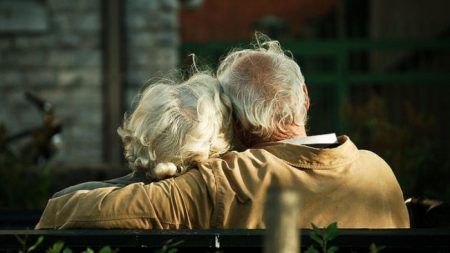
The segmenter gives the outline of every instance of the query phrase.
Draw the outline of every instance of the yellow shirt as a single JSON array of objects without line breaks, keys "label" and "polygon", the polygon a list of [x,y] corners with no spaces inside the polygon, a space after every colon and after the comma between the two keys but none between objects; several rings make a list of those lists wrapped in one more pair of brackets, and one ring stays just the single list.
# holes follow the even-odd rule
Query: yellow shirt
[{"label": "yellow shirt", "polygon": [[400,187],[390,167],[378,156],[370,151],[358,150],[348,137],[342,136],[338,138],[340,145],[334,148],[317,149],[303,145],[276,142],[263,144],[243,152],[230,152],[220,159],[211,159],[206,163],[180,176],[149,184],[136,183],[123,187],[111,187],[78,191],[59,197],[50,199],[36,228],[41,229],[94,228],[117,229],[154,229],[265,228],[264,217],[264,204],[267,189],[274,184],[298,189],[301,200],[298,227],[309,228],[312,222],[321,227],[337,221],[340,228],[409,228],[409,218]]}]

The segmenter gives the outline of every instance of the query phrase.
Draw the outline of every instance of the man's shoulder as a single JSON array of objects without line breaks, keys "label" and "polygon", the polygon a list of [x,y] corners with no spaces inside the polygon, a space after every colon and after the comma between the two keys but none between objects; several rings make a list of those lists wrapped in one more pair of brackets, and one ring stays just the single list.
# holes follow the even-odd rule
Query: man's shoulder
[{"label": "man's shoulder", "polygon": [[384,159],[380,156],[374,152],[369,150],[364,149],[360,149],[358,150],[359,156],[359,160],[363,161],[365,163],[370,163],[375,165],[376,164],[380,166],[386,167],[390,167]]},{"label": "man's shoulder", "polygon": [[269,163],[273,162],[276,157],[274,154],[263,148],[250,148],[243,151],[232,151],[228,152],[222,156],[221,160],[223,163],[232,164],[237,163],[242,165],[250,163],[256,165],[256,164]]},{"label": "man's shoulder", "polygon": [[241,151],[230,151],[224,154],[222,157],[223,160],[238,159],[252,158],[256,156],[267,156],[271,154],[262,148],[248,148],[248,149]]},{"label": "man's shoulder", "polygon": [[235,171],[232,173],[240,173],[236,171],[247,171],[247,172],[260,170],[264,168],[276,168],[281,169],[279,168],[290,165],[272,153],[264,149],[256,148],[252,148],[242,151],[230,151],[226,153],[219,158],[212,158],[201,164],[199,167],[203,175],[205,172],[212,173],[221,173],[219,174]]},{"label": "man's shoulder", "polygon": [[[347,136],[343,135],[338,137],[340,143],[348,146],[349,148],[346,149],[346,153],[350,150],[354,150],[355,154],[357,154],[357,160],[365,164],[371,164],[385,167],[389,167],[385,160],[376,153],[373,151],[365,149],[359,149],[355,143]],[[371,166],[374,167],[378,167],[376,166]]]}]

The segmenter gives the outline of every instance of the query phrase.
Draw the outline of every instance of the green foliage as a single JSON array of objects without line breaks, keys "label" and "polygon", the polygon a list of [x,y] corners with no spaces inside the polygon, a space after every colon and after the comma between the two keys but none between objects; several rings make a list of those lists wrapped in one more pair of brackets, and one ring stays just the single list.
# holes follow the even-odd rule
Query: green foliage
[{"label": "green foliage", "polygon": [[337,223],[332,223],[325,228],[323,229],[318,228],[315,224],[312,224],[313,230],[310,234],[310,238],[316,243],[320,250],[316,249],[317,248],[313,245],[315,244],[309,246],[305,252],[306,253],[335,253],[338,249],[338,247],[334,246],[329,247],[329,242],[337,237],[339,232],[337,225]]},{"label": "green foliage", "polygon": [[[17,240],[21,246],[22,250],[19,250],[19,253],[28,253],[33,251],[44,241],[44,237],[43,236],[39,236],[37,240],[32,246],[28,247],[27,245],[27,241],[28,237],[26,235],[23,239],[19,236],[15,236]],[[62,241],[56,241],[48,250],[47,248],[46,253],[73,253],[73,252],[70,248],[66,247],[64,249],[64,244],[66,244]],[[120,250],[117,249],[113,249],[109,246],[104,246],[97,252],[100,253],[116,253]],[[82,253],[95,253],[95,251],[87,246],[86,250],[82,251]],[[171,248],[179,244],[176,243],[175,243],[167,245]],[[165,252],[170,253],[174,253],[177,251],[162,251]]]},{"label": "green foliage", "polygon": [[312,245],[310,245],[304,253],[321,253]]},{"label": "green foliage", "polygon": [[173,239],[169,239],[171,240],[166,241],[162,248],[155,250],[154,253],[174,253],[178,252],[178,249],[176,247],[184,242],[185,241],[180,241],[174,242]]},{"label": "green foliage", "polygon": [[115,253],[119,251],[118,249],[113,250],[110,246],[104,246],[106,247],[102,247],[98,252],[99,253]]},{"label": "green foliage", "polygon": [[92,251],[92,249],[88,247],[85,251],[81,252],[84,253],[95,253],[93,249]]},{"label": "green foliage", "polygon": [[60,253],[64,246],[64,242],[60,241],[58,241],[54,243],[46,252],[47,253]]},{"label": "green foliage", "polygon": [[7,146],[6,141],[8,134],[8,132],[4,126],[0,124],[0,209],[31,210],[42,209],[45,205],[49,196],[49,189],[51,181],[50,171],[50,167],[36,166],[31,160],[26,159],[27,155],[26,151],[17,151]]},{"label": "green foliage", "polygon": [[371,243],[369,247],[369,252],[372,253],[378,253],[386,247],[384,246],[378,246],[374,243]]},{"label": "green foliage", "polygon": [[64,244],[66,244],[62,241],[57,241],[45,252],[48,253],[60,253],[62,250],[62,253],[72,253],[72,250],[69,248],[68,247],[64,248]]},{"label": "green foliage", "polygon": [[17,240],[21,246],[22,249],[18,251],[20,252],[18,253],[26,253],[34,251],[44,240],[44,238],[43,236],[39,236],[35,243],[32,246],[28,247],[27,245],[27,241],[28,237],[26,235],[24,238],[20,238],[22,237],[15,235],[17,236],[15,236]]},{"label": "green foliage", "polygon": [[[305,252],[306,253],[335,253],[338,251],[338,247],[329,245],[329,242],[337,237],[339,233],[339,230],[336,222],[329,225],[325,228],[320,228],[313,224],[312,225],[313,229],[310,234],[310,238],[316,243],[309,246]],[[27,235],[23,238],[16,236],[16,238],[20,244],[22,249],[18,253],[28,253],[34,251],[44,240],[44,236],[39,236],[35,243],[31,246],[27,248]],[[175,241],[172,239],[166,241],[160,249],[156,249],[153,253],[177,253],[178,250],[177,246],[181,245],[184,241]],[[46,250],[46,253],[72,253],[71,249],[67,247],[64,248],[65,243],[62,241],[56,241],[50,248]],[[386,247],[377,245],[373,243],[369,247],[369,253],[378,253]],[[103,246],[97,253],[118,253],[118,249],[113,249],[109,246]],[[96,253],[93,249],[89,247],[80,253]],[[217,250],[213,253],[221,253],[221,250]]]},{"label": "green foliage", "polygon": [[72,253],[72,250],[69,248],[65,248],[63,251],[63,253]]},{"label": "green foliage", "polygon": [[[28,237],[26,236],[23,238],[19,236],[16,236],[17,241],[18,241],[22,248],[18,253],[28,253],[34,251],[44,240],[44,236],[39,236],[36,242],[32,246],[28,247],[27,242]],[[155,250],[154,253],[177,253],[178,251],[177,247],[185,241],[176,241],[176,243],[173,239],[169,239],[171,240],[166,241],[164,245],[159,249]],[[66,247],[64,248],[65,243],[62,241],[56,241],[48,250],[47,248],[46,253],[71,253],[73,252],[70,248]],[[113,250],[110,246],[105,246],[99,249],[98,253],[116,253],[120,250],[116,249]],[[96,253],[92,248],[88,247],[80,253]],[[222,252],[220,251],[216,251],[215,253]]]}]

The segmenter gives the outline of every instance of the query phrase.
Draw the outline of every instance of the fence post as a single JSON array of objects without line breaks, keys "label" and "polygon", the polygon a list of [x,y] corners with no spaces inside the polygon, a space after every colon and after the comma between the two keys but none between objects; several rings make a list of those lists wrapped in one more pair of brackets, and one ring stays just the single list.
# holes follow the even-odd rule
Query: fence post
[{"label": "fence post", "polygon": [[298,253],[300,248],[299,233],[298,225],[299,199],[298,192],[291,188],[271,187],[268,191],[265,205],[266,223],[266,229],[264,251],[266,253],[271,253],[275,252],[282,253]]}]

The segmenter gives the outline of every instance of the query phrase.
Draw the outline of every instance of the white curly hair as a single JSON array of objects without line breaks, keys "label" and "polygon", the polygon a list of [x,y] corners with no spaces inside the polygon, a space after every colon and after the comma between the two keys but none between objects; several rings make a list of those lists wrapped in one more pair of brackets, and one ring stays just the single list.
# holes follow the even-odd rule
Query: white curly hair
[{"label": "white curly hair", "polygon": [[152,84],[143,92],[135,110],[129,117],[125,117],[122,128],[117,129],[124,145],[125,157],[132,169],[144,171],[147,177],[154,180],[158,180],[168,177],[180,175],[197,163],[204,161],[211,157],[219,156],[229,150],[232,136],[231,119],[231,102],[222,92],[218,80],[207,73],[197,73],[188,80],[180,84],[166,81]]},{"label": "white curly hair", "polygon": [[252,49],[235,50],[228,54],[220,63],[217,72],[217,76],[225,92],[230,98],[232,102],[235,116],[245,132],[261,140],[271,140],[272,136],[279,134],[288,134],[292,126],[305,126],[307,118],[307,104],[309,100],[306,92],[305,81],[299,66],[294,60],[283,51],[278,41],[271,40],[264,34],[256,33],[256,46]]}]

